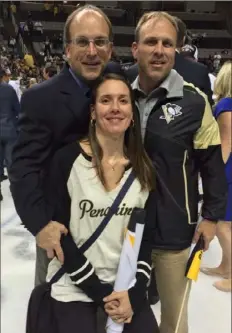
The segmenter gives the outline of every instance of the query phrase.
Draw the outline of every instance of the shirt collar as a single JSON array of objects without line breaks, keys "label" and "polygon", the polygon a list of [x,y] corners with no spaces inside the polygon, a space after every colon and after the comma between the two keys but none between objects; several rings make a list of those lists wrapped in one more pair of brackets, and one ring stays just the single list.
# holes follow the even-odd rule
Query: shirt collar
[{"label": "shirt collar", "polygon": [[71,68],[72,67],[69,67],[69,71],[72,76],[78,85],[83,91],[86,96],[90,91],[90,89],[87,85],[79,76],[75,74]]},{"label": "shirt collar", "polygon": [[[158,88],[154,89],[147,97],[154,97],[158,93],[165,90],[167,99],[168,98],[177,97],[183,97],[183,93],[184,79],[176,72],[173,68],[167,77],[161,84]],[[139,86],[139,75],[132,84],[132,88],[133,90],[141,92],[142,94],[146,96],[146,95],[141,89]]]}]

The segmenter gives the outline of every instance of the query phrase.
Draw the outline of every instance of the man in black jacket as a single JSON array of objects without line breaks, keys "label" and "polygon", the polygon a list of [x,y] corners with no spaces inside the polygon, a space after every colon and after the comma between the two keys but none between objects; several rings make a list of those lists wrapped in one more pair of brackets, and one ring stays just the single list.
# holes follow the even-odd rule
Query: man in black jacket
[{"label": "man in black jacket", "polygon": [[[215,235],[216,223],[225,215],[227,188],[221,150],[219,130],[207,98],[199,89],[188,83],[173,69],[175,58],[178,28],[175,18],[164,12],[151,12],[143,15],[136,28],[135,41],[132,46],[132,52],[138,64],[139,74],[132,84],[136,99],[136,103],[140,117],[145,149],[155,165],[157,177],[157,184],[152,207],[148,212],[148,217],[154,218],[153,243],[153,251],[152,258],[156,276],[158,290],[161,302],[161,318],[160,333],[188,333],[188,303],[190,288],[187,289],[187,279],[185,275],[186,266],[192,241],[197,242],[202,235],[206,251]],[[204,194],[202,212],[203,221],[198,225],[198,172],[202,175]],[[181,318],[178,316],[183,309]]]},{"label": "man in black jacket", "polygon": [[203,64],[196,61],[190,59],[186,59],[183,54],[180,53],[181,49],[185,44],[187,32],[186,25],[182,20],[177,17],[175,17],[178,27],[178,35],[176,52],[174,69],[183,77],[186,82],[191,83],[197,87],[206,94],[211,105],[213,104],[212,93],[210,81],[208,68]]},{"label": "man in black jacket", "polygon": [[[176,17],[176,21],[178,26],[178,37],[176,47],[175,59],[175,63],[173,68],[183,77],[186,82],[191,83],[203,91],[208,97],[209,101],[211,105],[213,104],[212,93],[209,76],[209,72],[206,66],[200,63],[191,61],[192,60],[187,59],[182,55],[180,54],[180,50],[184,44],[187,32],[186,27],[182,20]],[[138,74],[138,65],[134,63],[127,71],[127,75],[131,83],[134,81]]]},{"label": "man in black jacket", "polygon": [[[4,174],[4,163],[5,161],[8,172],[9,172],[9,168],[11,164],[12,158],[12,150],[14,145],[17,138],[17,124],[20,107],[17,95],[13,87],[12,87],[7,83],[4,82],[4,77],[6,74],[6,70],[0,68],[0,181],[8,178]],[[1,187],[0,190],[0,200],[4,199],[3,198],[1,192]]]},{"label": "man in black jacket", "polygon": [[[182,55],[180,53],[181,47],[185,44],[187,33],[186,25],[182,20],[177,17],[175,17],[176,22],[178,27],[178,31],[176,47],[174,69],[183,77],[185,81],[193,84],[197,87],[201,89],[208,97],[208,99],[211,105],[213,104],[212,94],[210,81],[208,73],[208,70],[206,66],[200,63],[191,61],[192,60],[187,59]],[[159,298],[156,292],[155,283],[153,275],[152,276],[152,280],[149,289],[149,299],[151,304],[155,304]],[[133,82],[136,78],[138,74],[138,65],[134,63],[126,72],[126,73],[130,82]]]},{"label": "man in black jacket", "polygon": [[66,49],[66,54],[68,61],[61,73],[46,81],[27,90],[22,97],[21,104],[22,112],[19,123],[20,131],[18,140],[13,153],[13,163],[10,174],[11,188],[16,209],[23,223],[36,238],[37,242],[36,277],[36,285],[44,281],[46,276],[48,261],[46,253],[50,259],[56,254],[61,262],[63,261],[63,252],[60,245],[60,236],[67,233],[67,229],[61,224],[51,219],[52,213],[47,209],[44,197],[44,178],[51,158],[56,150],[68,143],[74,141],[87,134],[89,122],[89,108],[91,89],[91,85],[105,69],[107,63],[111,57],[112,43],[112,29],[110,21],[101,10],[93,6],[88,5],[78,9],[70,15],[66,22],[64,30]]}]

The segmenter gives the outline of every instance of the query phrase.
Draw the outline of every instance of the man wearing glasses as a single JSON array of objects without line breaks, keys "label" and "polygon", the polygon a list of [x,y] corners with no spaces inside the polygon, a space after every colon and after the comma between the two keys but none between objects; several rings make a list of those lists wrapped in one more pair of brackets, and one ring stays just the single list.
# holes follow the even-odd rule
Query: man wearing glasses
[{"label": "man wearing glasses", "polygon": [[67,143],[75,141],[87,133],[89,121],[89,104],[92,84],[104,70],[111,57],[112,47],[112,27],[108,18],[101,10],[94,6],[86,5],[76,10],[68,17],[64,29],[64,40],[67,63],[60,74],[26,91],[21,101],[22,114],[20,120],[20,134],[13,153],[13,163],[10,172],[11,189],[16,209],[24,225],[36,237],[37,243],[36,270],[35,284],[37,285],[45,281],[49,259],[56,255],[63,262],[63,254],[60,244],[60,237],[67,232],[66,228],[61,224],[55,221],[51,221],[51,213],[45,204],[44,195],[44,178],[49,162],[55,151]]}]

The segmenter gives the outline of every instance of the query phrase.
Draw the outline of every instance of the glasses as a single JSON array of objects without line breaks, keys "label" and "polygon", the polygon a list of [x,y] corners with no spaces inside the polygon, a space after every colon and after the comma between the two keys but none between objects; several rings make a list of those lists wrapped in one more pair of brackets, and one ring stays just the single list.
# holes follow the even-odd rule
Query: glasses
[{"label": "glasses", "polygon": [[85,37],[77,37],[69,42],[75,44],[78,48],[83,49],[85,49],[90,46],[90,42],[94,43],[94,45],[97,49],[101,49],[105,47],[110,43],[109,39],[105,38],[101,38],[89,39]]}]

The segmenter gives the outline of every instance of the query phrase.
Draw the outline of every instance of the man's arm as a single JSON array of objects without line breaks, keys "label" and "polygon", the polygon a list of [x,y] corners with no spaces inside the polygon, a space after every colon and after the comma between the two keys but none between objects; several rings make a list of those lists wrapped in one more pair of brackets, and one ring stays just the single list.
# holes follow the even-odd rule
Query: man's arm
[{"label": "man's arm", "polygon": [[12,155],[12,165],[10,169],[10,175],[11,189],[16,209],[23,223],[32,234],[35,235],[45,226],[46,226],[51,219],[45,205],[42,180],[41,176],[44,170],[47,160],[51,154],[52,142],[52,134],[49,128],[39,118],[39,114],[43,111],[41,103],[34,91],[28,90],[23,96],[21,100],[21,113],[19,119],[19,136]]},{"label": "man's arm", "polygon": [[201,125],[194,137],[195,161],[198,168],[201,174],[203,187],[203,202],[202,213],[203,221],[197,229],[194,239],[197,241],[201,233],[204,235],[205,245],[205,249],[207,249],[210,242],[214,236],[216,230],[213,224],[219,220],[224,218],[225,214],[227,198],[227,186],[225,174],[225,169],[222,157],[219,129],[216,121],[213,116],[211,108],[206,98],[205,99],[205,107]]}]

